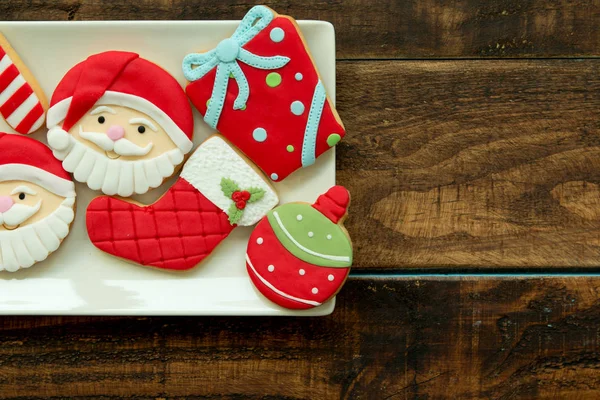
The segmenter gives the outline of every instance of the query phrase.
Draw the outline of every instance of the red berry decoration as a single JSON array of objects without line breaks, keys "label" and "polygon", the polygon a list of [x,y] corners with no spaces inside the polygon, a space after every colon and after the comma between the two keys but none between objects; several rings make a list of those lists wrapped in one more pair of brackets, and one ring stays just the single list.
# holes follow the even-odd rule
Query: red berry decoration
[{"label": "red berry decoration", "polygon": [[241,194],[241,199],[244,201],[248,201],[250,199],[251,195],[251,193],[247,191],[242,191]]},{"label": "red berry decoration", "polygon": [[265,193],[264,189],[252,187],[242,191],[236,182],[228,178],[222,178],[220,184],[222,192],[225,196],[233,201],[228,211],[229,221],[232,225],[237,223],[243,217],[243,211],[246,207],[248,203],[254,203],[259,201],[264,197]]},{"label": "red berry decoration", "polygon": [[352,244],[342,223],[346,215],[350,199],[348,191],[343,186],[334,186],[318,198],[313,205],[305,203],[289,203],[278,207],[268,213],[259,223],[251,235],[248,245],[246,259],[247,270],[253,283],[260,292],[271,301],[283,307],[291,309],[306,309],[318,306],[335,296],[343,285],[349,273],[352,262]]},{"label": "red berry decoration", "polygon": [[246,202],[242,200],[238,201],[237,200],[236,205],[237,209],[242,210],[246,207]]}]

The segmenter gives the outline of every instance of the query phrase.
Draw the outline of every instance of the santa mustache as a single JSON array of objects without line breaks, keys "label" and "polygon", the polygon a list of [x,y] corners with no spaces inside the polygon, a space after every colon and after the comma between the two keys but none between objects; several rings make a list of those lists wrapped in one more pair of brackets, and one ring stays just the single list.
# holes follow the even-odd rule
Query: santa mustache
[{"label": "santa mustache", "polygon": [[153,143],[149,143],[144,147],[139,146],[124,138],[114,141],[108,137],[105,133],[84,131],[80,124],[79,133],[82,138],[95,144],[106,151],[112,151],[121,156],[143,156],[149,153],[153,147]]},{"label": "santa mustache", "polygon": [[0,224],[11,227],[15,227],[18,226],[30,218],[38,212],[42,203],[41,199],[37,204],[33,206],[29,206],[22,204],[15,204],[7,211],[3,213],[0,213]]}]

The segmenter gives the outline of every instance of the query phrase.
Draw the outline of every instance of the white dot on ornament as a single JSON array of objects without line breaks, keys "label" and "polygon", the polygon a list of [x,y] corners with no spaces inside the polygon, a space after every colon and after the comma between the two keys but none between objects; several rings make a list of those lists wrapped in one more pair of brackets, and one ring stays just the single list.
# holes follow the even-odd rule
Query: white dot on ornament
[{"label": "white dot on ornament", "polygon": [[319,290],[317,289],[319,288],[314,287],[316,288],[312,288],[311,292],[314,294],[317,294]]},{"label": "white dot on ornament", "polygon": [[276,181],[279,178],[277,173],[272,173],[270,176],[272,180]]},{"label": "white dot on ornament", "polygon": [[303,216],[301,215],[297,215],[296,219],[299,221],[301,221],[303,218]]},{"label": "white dot on ornament", "polygon": [[299,271],[299,275],[301,275],[301,276],[305,275],[305,271],[304,269],[300,269]]},{"label": "white dot on ornament", "polygon": [[260,245],[263,244],[263,240],[264,241],[262,237],[258,237],[260,238],[257,238],[256,243]]},{"label": "white dot on ornament", "polygon": [[297,81],[301,81],[303,78],[303,74],[299,72],[295,74],[295,78]]},{"label": "white dot on ornament", "polygon": [[328,274],[328,279],[329,281],[333,281],[334,279],[334,277],[331,273],[329,276]]},{"label": "white dot on ornament", "polygon": [[328,234],[327,237],[328,240],[331,240],[332,239],[332,235],[330,234]]},{"label": "white dot on ornament", "polygon": [[308,232],[308,237],[311,237],[311,239],[314,235],[314,233],[312,232]]},{"label": "white dot on ornament", "polygon": [[304,104],[300,101],[295,101],[291,103],[290,109],[291,111],[294,115],[299,116],[303,114],[305,110],[305,108]]},{"label": "white dot on ornament", "polygon": [[[268,271],[271,272],[272,272],[276,269],[275,268],[273,265],[269,265],[268,267]],[[332,280],[331,278],[330,280]]]}]

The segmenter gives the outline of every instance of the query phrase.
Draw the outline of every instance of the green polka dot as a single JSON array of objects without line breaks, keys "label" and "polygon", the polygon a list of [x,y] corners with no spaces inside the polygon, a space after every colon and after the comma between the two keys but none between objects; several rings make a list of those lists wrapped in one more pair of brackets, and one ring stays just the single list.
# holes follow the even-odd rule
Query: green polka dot
[{"label": "green polka dot", "polygon": [[246,110],[246,105],[245,105],[239,110],[243,111]]},{"label": "green polka dot", "polygon": [[210,103],[210,99],[209,98],[206,102],[206,107],[209,107]]},{"label": "green polka dot", "polygon": [[335,146],[341,139],[341,136],[338,134],[332,134],[328,136],[327,140],[327,144],[331,147]]},{"label": "green polka dot", "polygon": [[230,72],[229,77],[229,78],[233,79],[234,77],[233,73]]},{"label": "green polka dot", "polygon": [[268,74],[266,78],[266,82],[269,87],[274,87],[272,88],[279,86],[281,83],[282,79],[280,74],[275,72],[273,72]]},{"label": "green polka dot", "polygon": [[288,145],[286,148],[287,151],[291,153],[292,152],[296,149],[293,148],[295,147],[291,145]]}]

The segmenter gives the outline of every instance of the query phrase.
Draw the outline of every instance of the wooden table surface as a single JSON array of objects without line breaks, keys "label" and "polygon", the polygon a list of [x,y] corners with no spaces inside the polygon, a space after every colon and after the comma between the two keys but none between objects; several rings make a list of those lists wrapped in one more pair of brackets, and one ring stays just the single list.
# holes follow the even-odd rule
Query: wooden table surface
[{"label": "wooden table surface", "polygon": [[[600,1],[570,0],[425,0],[275,1],[265,3],[284,15],[332,21],[337,33],[338,109],[348,129],[348,137],[338,146],[338,181],[352,191],[353,202],[347,226],[355,244],[355,271],[340,294],[334,314],[324,318],[248,318],[0,317],[0,398],[139,399],[174,398],[395,399],[491,398],[498,399],[600,399],[600,79]],[[252,4],[244,1],[172,0],[89,0],[29,1],[1,0],[0,18],[8,20],[178,19],[240,19]]]}]

